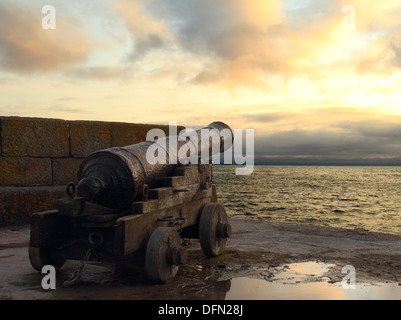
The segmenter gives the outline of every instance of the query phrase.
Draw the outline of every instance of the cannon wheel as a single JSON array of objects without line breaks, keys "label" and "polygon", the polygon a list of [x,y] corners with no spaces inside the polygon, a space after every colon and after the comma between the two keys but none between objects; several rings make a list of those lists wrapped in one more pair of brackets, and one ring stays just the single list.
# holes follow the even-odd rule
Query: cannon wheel
[{"label": "cannon wheel", "polygon": [[223,253],[227,242],[227,238],[231,235],[231,228],[228,222],[228,218],[224,206],[218,203],[209,203],[204,206],[201,213],[199,225],[199,233],[200,243],[202,250],[206,256],[211,257],[215,257]]},{"label": "cannon wheel", "polygon": [[40,272],[45,265],[51,265],[57,270],[59,270],[64,264],[66,260],[65,259],[61,259],[55,258],[51,256],[51,248],[49,247],[35,247],[29,246],[29,256],[30,262],[33,268]]},{"label": "cannon wheel", "polygon": [[175,277],[176,274],[180,265],[185,263],[187,258],[187,253],[181,244],[181,239],[176,229],[168,227],[159,227],[153,231],[147,245],[145,260],[145,267],[149,278],[154,281],[160,282],[164,282],[169,279]]}]

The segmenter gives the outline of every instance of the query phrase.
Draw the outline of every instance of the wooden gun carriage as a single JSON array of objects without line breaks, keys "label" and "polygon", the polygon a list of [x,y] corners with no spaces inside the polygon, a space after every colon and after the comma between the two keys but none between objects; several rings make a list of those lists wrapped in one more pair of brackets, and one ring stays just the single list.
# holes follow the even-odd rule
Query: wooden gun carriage
[{"label": "wooden gun carriage", "polygon": [[[224,206],[217,202],[216,188],[212,181],[213,169],[211,164],[203,163],[184,165],[180,163],[150,164],[146,157],[146,150],[156,142],[145,141],[141,143],[121,148],[112,148],[95,152],[83,160],[78,172],[78,187],[71,183],[67,185],[68,198],[56,200],[55,209],[44,212],[34,213],[31,218],[31,232],[29,248],[29,256],[31,264],[36,270],[41,271],[43,266],[52,265],[57,269],[61,268],[66,260],[77,260],[88,261],[100,255],[103,260],[116,261],[127,256],[146,248],[145,266],[148,277],[154,281],[163,282],[175,276],[180,265],[185,264],[187,257],[187,250],[182,245],[182,238],[198,238],[204,254],[211,257],[219,255],[224,251],[231,229]],[[232,142],[232,132],[228,126],[220,122],[214,122],[204,129],[212,131],[219,136],[219,142],[201,141],[201,130],[194,132],[199,141],[192,156],[201,156],[201,150],[216,151],[215,144],[219,144],[218,152],[223,152]],[[166,137],[165,151],[176,156],[184,143],[189,143],[189,138],[181,141],[175,137]],[[177,143],[176,148],[170,148],[171,138]]]}]

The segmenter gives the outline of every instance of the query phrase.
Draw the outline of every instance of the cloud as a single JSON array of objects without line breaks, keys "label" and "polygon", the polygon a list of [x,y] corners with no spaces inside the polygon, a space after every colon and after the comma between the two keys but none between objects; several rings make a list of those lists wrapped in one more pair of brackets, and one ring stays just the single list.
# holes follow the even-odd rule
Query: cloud
[{"label": "cloud", "polygon": [[[51,72],[64,71],[68,74],[94,80],[100,80],[117,78],[122,74],[123,78],[133,77],[132,73],[127,70],[127,66],[133,66],[136,72],[154,79],[169,79],[176,83],[200,84],[231,89],[242,87],[265,90],[277,90],[294,78],[311,80],[314,86],[325,93],[341,93],[351,88],[350,82],[366,75],[382,74],[392,76],[401,66],[400,50],[401,25],[399,21],[400,5],[396,0],[389,0],[379,6],[362,0],[352,0],[346,3],[356,7],[357,29],[354,33],[342,28],[342,8],[346,2],[342,0],[319,1],[315,0],[298,1],[264,0],[194,0],[190,1],[170,0],[161,2],[157,0],[102,0],[93,12],[80,13],[78,9],[57,10],[57,30],[46,31],[41,28],[41,8],[31,4],[19,5],[7,0],[0,3],[0,64],[5,69],[21,73],[34,71]],[[94,38],[102,38],[104,51],[93,58],[92,52],[100,47]],[[344,85],[332,83],[342,77]],[[82,5],[82,10],[88,10],[90,5]],[[103,17],[102,24],[97,22],[98,16]],[[94,64],[86,64],[91,56]],[[119,47],[113,53],[113,43]],[[160,56],[167,62],[160,63]],[[62,6],[62,2],[58,2],[57,7]],[[125,38],[128,31],[129,39]]]},{"label": "cloud", "polygon": [[165,28],[170,34],[170,44],[178,50],[191,54],[194,61],[202,61],[202,68],[187,78],[189,82],[201,84],[218,84],[229,87],[233,82],[250,85],[257,84],[261,73],[269,72],[273,69],[277,70],[283,67],[282,60],[282,52],[275,53],[274,42],[279,41],[284,29],[280,27],[279,22],[282,15],[281,2],[276,0],[272,1],[265,1],[257,0],[251,2],[239,0],[202,1],[196,0],[184,3],[176,0],[166,1],[161,6],[159,1],[150,0],[143,3],[147,11],[156,19],[163,22]]},{"label": "cloud", "polygon": [[172,39],[172,36],[162,21],[154,18],[147,12],[145,6],[146,2],[138,0],[120,0],[113,4],[113,8],[120,16],[124,21],[132,38],[133,44],[133,49],[128,55],[128,60],[134,61],[142,58],[154,50],[164,48],[168,46]]},{"label": "cloud", "polygon": [[56,30],[44,30],[41,23],[43,16],[41,13],[41,7],[25,6],[21,6],[9,1],[2,1],[0,4],[0,65],[7,70],[20,73],[24,73],[37,71],[44,72],[58,72],[63,66],[71,65],[83,62],[87,60],[93,47],[94,41],[74,18],[62,15],[57,16]]},{"label": "cloud", "polygon": [[[294,77],[299,77],[312,80],[315,86],[329,92],[340,93],[350,88],[349,79],[367,74],[382,74],[393,75],[399,62],[398,45],[390,42],[401,34],[399,18],[400,5],[395,1],[391,0],[387,3],[379,6],[360,0],[351,1],[347,3],[341,0],[322,1],[314,0],[299,2],[291,0],[286,1],[198,0],[185,2],[174,0],[165,1],[161,6],[159,1],[150,0],[142,2],[142,10],[155,21],[160,21],[156,41],[146,41],[147,36],[138,37],[138,55],[170,45],[178,49],[193,55],[193,60],[202,61],[202,66],[185,79],[191,83],[229,88],[246,87],[256,89],[278,89],[281,84],[280,78],[285,82]],[[355,32],[343,29],[342,22],[344,16],[341,11],[345,4],[355,5],[358,28]],[[344,86],[333,86],[333,78],[343,77]],[[169,34],[169,40],[161,36],[161,29]],[[141,48],[142,40],[145,48]],[[390,17],[383,20],[383,16]]]},{"label": "cloud", "polygon": [[[235,89],[239,87],[267,90],[277,90],[294,78],[310,79],[316,87],[325,92],[341,93],[350,88],[349,81],[356,77],[373,74],[391,75],[401,66],[400,51],[401,27],[399,20],[400,5],[394,0],[389,0],[379,6],[360,0],[353,0],[348,3],[356,7],[357,29],[354,33],[341,27],[343,0],[320,1],[316,0],[299,1],[263,0],[194,0],[185,2],[178,0],[159,1],[153,0],[103,0],[93,13],[79,13],[79,9],[58,10],[57,21],[57,30],[46,31],[41,28],[41,8],[31,5],[17,5],[7,0],[0,3],[0,64],[6,69],[22,73],[35,71],[54,72],[62,71],[88,79],[106,79],[119,78],[119,70],[124,78],[133,77],[132,73],[127,71],[127,66],[134,66],[135,72],[157,79],[168,79],[180,84],[184,83],[205,85]],[[104,52],[98,54],[94,64],[85,64],[97,47],[96,37],[102,39]],[[120,55],[125,51],[125,57],[112,57],[113,45],[118,39],[118,49],[113,53]],[[333,85],[333,78],[345,78],[343,86]],[[100,26],[94,15],[101,15],[105,22]],[[169,63],[168,68],[158,62],[161,56]],[[91,6],[83,5],[83,11]],[[107,30],[107,24],[113,26]],[[129,38],[124,38],[128,32]]]},{"label": "cloud", "polygon": [[[299,104],[299,109],[291,108],[287,109],[272,105],[260,106],[245,106],[234,108],[232,113],[228,112],[222,120],[233,129],[255,129],[255,158],[258,164],[274,164],[400,164],[401,154],[401,115],[381,113],[379,108],[358,108],[347,106],[338,108],[332,107],[327,108],[311,102],[309,107]],[[195,120],[197,125],[203,126],[217,119],[221,119],[219,112],[203,111],[200,115],[197,108],[189,108],[183,113],[186,115],[185,122],[179,122],[192,128]],[[240,113],[251,109],[255,110],[265,108],[271,111],[255,113]],[[172,109],[173,114],[180,111]]]},{"label": "cloud", "polygon": [[101,81],[111,80],[118,79],[126,79],[131,77],[132,71],[129,66],[86,66],[82,67],[79,67],[66,69],[65,73],[72,77],[82,79],[87,79]]},{"label": "cloud", "polygon": [[[297,118],[298,122],[289,122],[287,116],[283,113],[283,121],[276,124],[265,124],[255,129],[255,155],[259,162],[282,163],[330,163],[356,164],[356,162],[369,164],[382,163],[382,159],[388,159],[385,161],[394,163],[401,158],[401,137],[400,116],[392,116],[380,115],[374,112],[364,111],[350,108],[347,113],[344,109],[334,110],[317,109],[312,113],[307,112],[289,115],[292,118]],[[324,115],[332,115],[325,118]]]},{"label": "cloud", "polygon": [[285,115],[284,113],[272,112],[267,112],[269,113],[265,113],[253,114],[243,115],[244,121],[244,122],[249,123],[262,123],[264,124],[274,122],[281,120],[285,118],[288,119],[289,115]]},{"label": "cloud", "polygon": [[394,53],[394,57],[393,61],[394,65],[400,68],[401,68],[401,41],[394,42],[392,41],[391,40],[390,45]]}]

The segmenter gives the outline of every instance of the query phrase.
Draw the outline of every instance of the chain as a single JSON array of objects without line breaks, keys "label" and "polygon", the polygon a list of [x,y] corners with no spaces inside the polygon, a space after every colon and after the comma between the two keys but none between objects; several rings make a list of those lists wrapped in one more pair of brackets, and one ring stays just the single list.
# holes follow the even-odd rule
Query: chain
[{"label": "chain", "polygon": [[[82,277],[83,270],[85,266],[94,252],[95,252],[97,248],[103,241],[103,237],[101,233],[97,232],[92,232],[94,233],[89,234],[89,247],[78,269],[72,272],[68,280],[67,280],[63,283],[63,287],[67,288],[77,284]],[[93,236],[97,236],[97,239],[93,240]]]}]

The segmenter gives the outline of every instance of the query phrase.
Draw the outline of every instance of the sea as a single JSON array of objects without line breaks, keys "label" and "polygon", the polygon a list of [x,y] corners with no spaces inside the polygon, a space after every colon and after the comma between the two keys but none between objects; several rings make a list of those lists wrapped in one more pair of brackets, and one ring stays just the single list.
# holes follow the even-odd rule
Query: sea
[{"label": "sea", "polygon": [[257,220],[299,223],[386,233],[401,235],[401,167],[359,166],[255,166],[252,175],[235,175],[235,166],[227,165],[214,165],[213,170],[213,180],[216,186],[219,199],[226,209],[228,215],[233,217],[244,217]]}]

